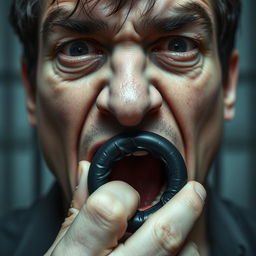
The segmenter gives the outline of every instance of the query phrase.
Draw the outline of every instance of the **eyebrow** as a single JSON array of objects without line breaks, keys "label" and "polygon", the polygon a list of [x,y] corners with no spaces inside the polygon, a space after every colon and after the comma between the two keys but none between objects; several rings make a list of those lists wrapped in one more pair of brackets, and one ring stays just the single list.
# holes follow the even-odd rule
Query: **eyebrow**
[{"label": "eyebrow", "polygon": [[72,12],[69,11],[64,8],[60,7],[49,13],[49,14],[43,23],[42,29],[41,32],[43,40],[47,40],[48,36],[52,31],[53,28],[57,26],[65,29],[72,32],[76,32],[80,34],[92,34],[96,32],[96,31],[99,32],[108,31],[108,24],[104,21],[100,19],[93,18],[91,17],[86,19],[86,15],[83,19],[72,18]]},{"label": "eyebrow", "polygon": [[199,4],[195,2],[189,2],[184,4],[180,4],[174,7],[171,12],[173,14],[169,17],[162,18],[160,17],[155,17],[151,19],[143,18],[141,28],[142,32],[148,29],[162,33],[166,33],[181,29],[192,24],[197,24],[202,27],[207,36],[209,40],[212,38],[213,32],[213,27],[212,20],[207,12],[204,7]]},{"label": "eyebrow", "polygon": [[[180,4],[172,8],[171,12],[171,16],[163,18],[158,16],[156,17],[147,17],[147,15],[143,17],[140,22],[139,27],[141,31],[155,31],[159,33],[166,33],[181,29],[189,25],[193,24],[199,24],[203,29],[207,36],[208,40],[211,40],[213,32],[213,25],[210,16],[203,6],[197,3],[192,1],[184,4]],[[49,35],[54,27],[58,26],[63,28],[68,31],[75,32],[82,34],[93,34],[101,32],[108,32],[109,28],[108,24],[104,20],[90,16],[86,15],[81,19],[76,18],[72,16],[73,12],[69,11],[62,7],[58,7],[58,8],[49,13],[43,24],[41,33],[44,41],[47,41]]]}]

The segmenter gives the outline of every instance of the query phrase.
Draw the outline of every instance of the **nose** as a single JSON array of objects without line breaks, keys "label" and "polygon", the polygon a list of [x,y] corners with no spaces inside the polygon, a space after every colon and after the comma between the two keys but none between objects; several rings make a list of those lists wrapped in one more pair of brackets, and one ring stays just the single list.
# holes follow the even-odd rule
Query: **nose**
[{"label": "nose", "polygon": [[161,95],[154,85],[149,80],[145,75],[146,61],[146,55],[140,47],[133,45],[127,45],[124,47],[119,47],[112,53],[110,64],[111,72],[111,76],[108,81],[108,83],[99,94],[96,104],[99,110],[113,115],[121,125],[128,126],[135,126],[140,124],[146,114],[161,107],[162,103],[162,99]]}]

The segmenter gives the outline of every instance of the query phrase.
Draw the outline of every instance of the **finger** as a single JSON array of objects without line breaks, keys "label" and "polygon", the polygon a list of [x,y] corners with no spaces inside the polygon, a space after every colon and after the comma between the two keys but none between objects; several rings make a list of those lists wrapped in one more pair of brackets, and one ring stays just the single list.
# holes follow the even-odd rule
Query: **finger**
[{"label": "finger", "polygon": [[188,242],[190,243],[187,243],[180,253],[179,252],[178,256],[200,256],[197,245],[193,242]]},{"label": "finger", "polygon": [[54,251],[59,253],[68,251],[71,255],[75,255],[79,253],[90,256],[108,255],[117,245],[119,240],[123,235],[127,227],[127,221],[135,212],[138,206],[139,196],[137,192],[132,187],[125,183],[120,181],[113,181],[102,186],[89,197],[85,206],[82,207],[74,222],[57,246]]},{"label": "finger", "polygon": [[78,168],[79,178],[79,184],[75,190],[73,194],[72,203],[72,208],[78,209],[79,210],[82,208],[85,203],[87,199],[89,194],[88,191],[87,182],[90,164],[88,161],[80,161],[79,164]]},{"label": "finger", "polygon": [[154,255],[165,256],[176,255],[181,248],[189,232],[202,211],[206,194],[203,186],[196,182],[190,182],[165,205],[150,217],[138,231],[126,241],[124,245],[117,248],[114,255],[125,255],[156,256]]},{"label": "finger", "polygon": [[79,212],[79,209],[81,209],[86,200],[88,196],[87,185],[87,179],[90,163],[86,161],[81,161],[79,164],[78,170],[79,174],[79,184],[77,188],[74,192],[72,201],[71,206],[68,211],[68,215],[65,219],[57,236],[54,242],[45,255],[51,255],[52,251],[54,250],[56,246],[65,234],[72,224],[77,216]]}]

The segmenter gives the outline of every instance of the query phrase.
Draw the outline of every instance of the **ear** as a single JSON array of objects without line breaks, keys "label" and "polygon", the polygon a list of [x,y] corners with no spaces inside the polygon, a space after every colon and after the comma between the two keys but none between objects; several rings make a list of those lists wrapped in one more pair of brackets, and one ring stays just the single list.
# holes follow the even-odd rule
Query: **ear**
[{"label": "ear", "polygon": [[237,51],[233,51],[230,59],[229,68],[229,74],[228,79],[225,85],[224,86],[224,119],[227,121],[234,119],[235,113],[236,93],[238,76],[239,72],[239,54]]},{"label": "ear", "polygon": [[29,122],[32,126],[36,126],[37,125],[36,116],[36,102],[35,85],[33,84],[31,84],[31,82],[29,78],[27,62],[24,57],[23,59],[22,57],[21,62],[22,74],[22,78],[26,96],[26,103],[28,118]]}]

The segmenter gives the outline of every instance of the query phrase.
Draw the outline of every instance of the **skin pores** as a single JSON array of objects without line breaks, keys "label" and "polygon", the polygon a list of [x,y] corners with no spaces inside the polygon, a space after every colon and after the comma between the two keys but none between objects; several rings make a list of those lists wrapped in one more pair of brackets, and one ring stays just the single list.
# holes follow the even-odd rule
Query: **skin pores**
[{"label": "skin pores", "polygon": [[[66,14],[74,8],[75,1],[69,0],[50,5],[51,1],[45,6],[40,24],[39,51],[37,74],[36,95],[28,98],[31,104],[30,118],[38,128],[41,147],[50,168],[58,178],[65,192],[66,201],[70,200],[74,188],[78,182],[77,166],[79,161],[85,159],[90,161],[94,152],[98,146],[111,137],[124,131],[136,129],[154,132],[173,142],[184,157],[188,170],[188,177],[203,182],[209,167],[218,148],[222,132],[225,105],[223,96],[225,93],[222,85],[220,63],[218,56],[214,26],[213,12],[208,1],[199,0],[189,1],[168,0],[164,1],[157,1],[153,9],[145,14],[146,1],[137,1],[127,17],[129,3],[117,13],[110,16],[108,1],[102,1],[90,11],[90,17],[80,9],[68,18]],[[180,20],[184,21],[184,25],[176,23]]]}]

